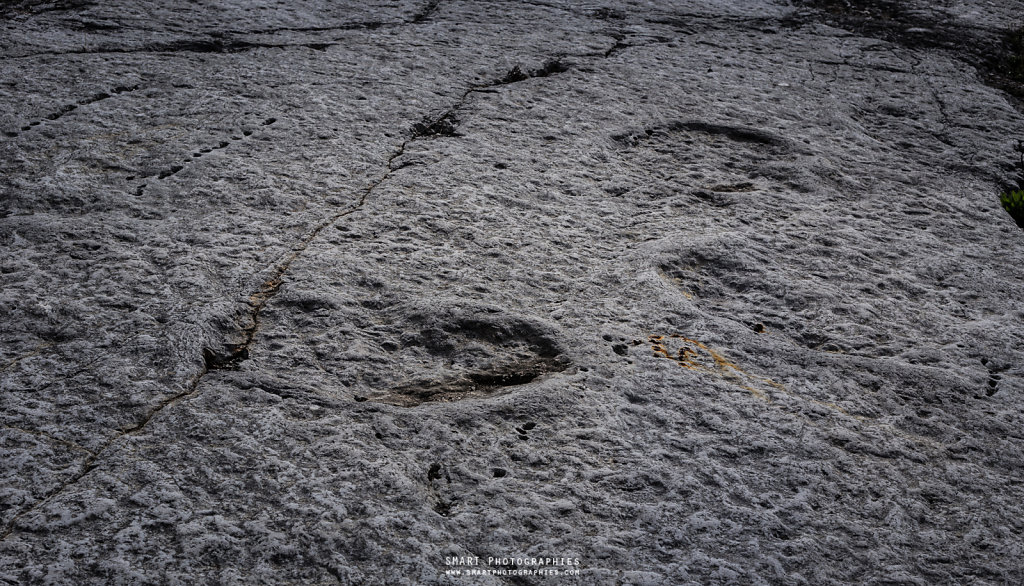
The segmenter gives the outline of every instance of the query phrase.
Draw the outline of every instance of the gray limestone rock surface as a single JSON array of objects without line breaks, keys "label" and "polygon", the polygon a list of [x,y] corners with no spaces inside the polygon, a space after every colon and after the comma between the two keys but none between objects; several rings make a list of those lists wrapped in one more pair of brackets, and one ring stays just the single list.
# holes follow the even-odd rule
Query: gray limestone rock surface
[{"label": "gray limestone rock surface", "polygon": [[597,3],[434,0],[391,3],[21,0],[0,5],[0,579],[9,584],[937,584],[1010,584],[1024,581],[1024,233],[999,205],[998,193],[1016,178],[1014,142],[1024,137],[1023,108],[992,73],[1005,32],[1021,26],[1022,2],[613,0]]}]

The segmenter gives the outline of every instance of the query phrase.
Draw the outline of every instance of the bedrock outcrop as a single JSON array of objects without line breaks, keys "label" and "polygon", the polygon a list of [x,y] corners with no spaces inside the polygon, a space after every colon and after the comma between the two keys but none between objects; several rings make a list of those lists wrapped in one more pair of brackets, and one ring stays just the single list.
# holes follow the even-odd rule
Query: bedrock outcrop
[{"label": "bedrock outcrop", "polygon": [[[1004,75],[1006,33],[1021,27],[1022,2],[610,1],[192,2],[23,0],[0,5],[0,581],[13,584],[704,584],[1006,584],[1024,581],[1024,233],[999,204],[998,193],[1021,178],[1014,146],[1024,133],[1018,81]],[[465,575],[470,570],[531,570],[537,566],[488,566],[487,557],[571,560],[556,575]]]}]

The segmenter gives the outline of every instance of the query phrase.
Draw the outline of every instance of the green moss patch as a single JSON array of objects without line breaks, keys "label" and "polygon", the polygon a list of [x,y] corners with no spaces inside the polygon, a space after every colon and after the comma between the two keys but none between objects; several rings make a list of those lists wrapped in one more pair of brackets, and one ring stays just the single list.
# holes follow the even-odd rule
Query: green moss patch
[{"label": "green moss patch", "polygon": [[1014,219],[1018,226],[1024,229],[1024,190],[1012,190],[1004,192],[1000,195],[1000,201],[1003,207],[1010,215]]}]

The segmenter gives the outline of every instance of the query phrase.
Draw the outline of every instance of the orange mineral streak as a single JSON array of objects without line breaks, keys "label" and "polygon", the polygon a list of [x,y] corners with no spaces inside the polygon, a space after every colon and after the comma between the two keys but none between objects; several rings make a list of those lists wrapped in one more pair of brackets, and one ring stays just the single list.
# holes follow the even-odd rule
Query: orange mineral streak
[{"label": "orange mineral streak", "polygon": [[700,368],[700,365],[695,361],[698,356],[697,352],[689,348],[684,347],[679,350],[678,358],[677,360],[681,366],[691,369],[695,369]]},{"label": "orange mineral streak", "polygon": [[669,359],[674,359],[669,353],[667,349],[662,345],[658,344],[656,345],[652,345],[652,349],[654,352],[655,356],[663,356]]},{"label": "orange mineral streak", "polygon": [[769,401],[770,399],[765,393],[751,386],[744,385],[743,388],[747,390],[752,393],[752,395],[761,400]]},{"label": "orange mineral streak", "polygon": [[[661,356],[670,360],[689,370],[710,373],[723,378],[728,377],[732,383],[749,392],[753,396],[766,402],[771,402],[771,397],[766,391],[768,386],[781,394],[818,405],[833,412],[871,426],[884,429],[908,441],[941,449],[946,449],[933,439],[903,430],[891,424],[871,417],[855,414],[835,403],[805,396],[789,390],[783,385],[769,378],[749,374],[714,350],[699,342],[678,334],[673,334],[666,336],[652,335],[648,337],[656,356]],[[666,344],[667,340],[680,340],[684,345],[673,355]],[[703,352],[714,362],[714,367],[709,368],[698,361]],[[814,420],[799,416],[812,425],[818,425]]]},{"label": "orange mineral streak", "polygon": [[[723,378],[728,377],[735,380],[740,387],[749,391],[753,396],[766,401],[771,399],[765,392],[754,387],[753,382],[762,382],[781,390],[786,391],[783,386],[769,379],[751,375],[716,351],[696,340],[677,334],[671,334],[667,336],[659,335],[649,335],[648,338],[655,356],[663,357],[673,361],[681,367],[693,371],[707,372]],[[683,344],[674,354],[668,347],[668,340],[678,340]],[[752,384],[738,384],[746,381]],[[713,365],[708,364],[708,357]]]}]

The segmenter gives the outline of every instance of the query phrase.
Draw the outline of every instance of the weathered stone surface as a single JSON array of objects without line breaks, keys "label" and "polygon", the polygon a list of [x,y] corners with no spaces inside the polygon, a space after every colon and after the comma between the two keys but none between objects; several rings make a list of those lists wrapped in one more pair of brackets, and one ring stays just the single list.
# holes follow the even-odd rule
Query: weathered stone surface
[{"label": "weathered stone surface", "polygon": [[[1024,4],[889,2],[469,2],[443,1],[372,4],[20,1],[0,7],[0,273],[0,578],[9,583],[568,583],[607,584],[752,583],[1013,583],[1024,580],[1024,397],[1024,234],[999,206],[997,192],[1015,179],[1013,143],[1024,136],[1024,116],[997,73],[999,44]],[[451,556],[578,558],[580,577],[449,575]]]}]

